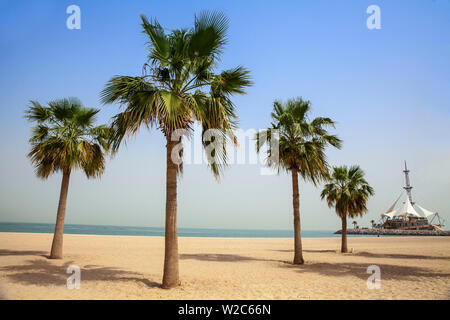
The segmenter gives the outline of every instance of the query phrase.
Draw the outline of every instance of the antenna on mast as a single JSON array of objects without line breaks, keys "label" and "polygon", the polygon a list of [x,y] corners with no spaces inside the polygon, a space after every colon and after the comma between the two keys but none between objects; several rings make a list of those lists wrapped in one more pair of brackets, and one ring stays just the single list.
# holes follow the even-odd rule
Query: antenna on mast
[{"label": "antenna on mast", "polygon": [[402,188],[404,188],[405,189],[408,196],[409,200],[411,203],[411,205],[414,205],[414,202],[412,200],[411,189],[413,188],[410,184],[409,176],[409,172],[411,172],[407,169],[406,160],[405,162],[405,170],[403,171],[405,174],[405,178],[406,186]]}]

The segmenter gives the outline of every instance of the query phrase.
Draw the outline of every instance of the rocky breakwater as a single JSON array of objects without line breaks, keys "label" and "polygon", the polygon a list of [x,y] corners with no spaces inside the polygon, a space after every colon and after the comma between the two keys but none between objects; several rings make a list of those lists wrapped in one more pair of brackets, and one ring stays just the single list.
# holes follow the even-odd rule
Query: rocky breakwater
[{"label": "rocky breakwater", "polygon": [[[368,229],[357,228],[355,229],[348,229],[346,234],[359,235],[388,235],[411,236],[450,236],[450,231],[446,230],[410,230],[388,229],[378,229],[374,228]],[[341,230],[339,230],[334,233],[337,234],[341,234]]]}]

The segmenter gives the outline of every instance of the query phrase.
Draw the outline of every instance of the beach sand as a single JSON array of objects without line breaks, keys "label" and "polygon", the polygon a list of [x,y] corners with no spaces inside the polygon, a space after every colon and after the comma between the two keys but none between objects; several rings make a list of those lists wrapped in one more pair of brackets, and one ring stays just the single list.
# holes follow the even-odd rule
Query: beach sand
[{"label": "beach sand", "polygon": [[[314,239],[303,239],[305,265],[295,266],[291,265],[293,239],[236,239],[214,238],[179,238],[181,287],[170,290],[160,289],[163,268],[164,238],[158,237],[74,235],[64,235],[64,260],[47,260],[52,238],[51,234],[0,233],[0,297],[10,299],[450,299],[450,237],[405,237],[349,238],[349,248],[354,248],[354,254],[339,254],[340,238]],[[69,276],[66,272],[68,265],[80,266],[81,273],[81,289],[67,289],[66,282]],[[381,271],[381,289],[367,289],[368,265],[378,265]]]}]

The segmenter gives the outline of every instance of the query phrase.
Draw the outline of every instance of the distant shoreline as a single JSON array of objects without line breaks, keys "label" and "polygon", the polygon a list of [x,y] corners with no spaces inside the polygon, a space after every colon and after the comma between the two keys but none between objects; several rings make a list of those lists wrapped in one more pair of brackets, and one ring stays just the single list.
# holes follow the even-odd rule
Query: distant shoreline
[{"label": "distant shoreline", "polygon": [[[220,229],[198,228],[179,228],[178,233],[178,237],[201,238],[255,238],[274,239],[293,238],[293,230],[257,230],[235,229]],[[64,234],[93,235],[132,236],[145,236],[164,237],[164,228],[160,227],[139,227],[117,226],[84,225],[74,224],[65,224]],[[22,233],[45,234],[52,234],[54,230],[54,224],[46,223],[20,223],[0,222],[0,232]],[[302,230],[302,238],[338,238],[341,236],[334,234],[333,230]]]},{"label": "distant shoreline", "polygon": [[[213,236],[209,237],[205,236],[200,237],[190,236],[178,236],[181,238],[204,239],[208,238],[222,240],[257,240],[285,240],[291,238],[285,237],[276,238],[274,237],[219,237]],[[119,235],[97,234],[85,234],[65,233],[65,235],[75,236],[100,237],[136,237],[140,238],[142,237],[159,238],[164,239],[164,236],[150,235]],[[18,232],[0,231],[0,234],[25,235],[35,235],[39,236],[52,235],[52,233],[23,232]],[[340,237],[302,237],[302,239],[314,239],[335,240],[339,240],[340,242]],[[360,236],[357,238],[373,238],[373,236]]]},{"label": "distant shoreline", "polygon": [[[178,236],[181,238],[204,239],[206,238],[227,240],[225,239],[234,240],[257,239],[266,240],[281,240],[292,239],[288,237],[237,237],[199,236]],[[164,235],[141,235],[103,234],[95,234],[65,233],[65,235],[83,236],[112,237],[144,237],[159,238],[164,239]],[[54,233],[52,232],[41,233],[37,232],[24,232],[4,231],[0,231],[0,234],[12,234],[17,235],[21,234],[26,235],[51,235]],[[398,235],[380,234],[380,237],[393,238],[416,238],[431,237],[426,235]],[[302,236],[302,239],[306,239],[310,240],[312,239],[335,240],[340,240],[340,233],[339,236],[321,237],[312,237]],[[353,238],[375,238],[378,236],[371,234],[348,234],[348,237]]]},{"label": "distant shoreline", "polygon": [[[190,228],[179,228],[178,235],[181,238],[196,238],[251,239],[289,239],[293,238],[293,232],[289,230],[237,229]],[[66,224],[64,234],[82,235],[113,236],[164,237],[164,228],[160,227],[111,226],[97,225]],[[445,230],[439,233],[421,231],[417,232],[414,231],[400,232],[394,229],[395,233],[388,230],[358,229],[348,229],[347,233],[349,237],[377,237],[378,235],[386,237],[409,237],[450,236],[450,231]],[[54,224],[46,223],[22,223],[0,222],[0,233],[48,234],[53,234],[54,230]],[[336,231],[328,230],[302,230],[302,238],[319,239],[333,239],[341,237],[340,230]]]}]

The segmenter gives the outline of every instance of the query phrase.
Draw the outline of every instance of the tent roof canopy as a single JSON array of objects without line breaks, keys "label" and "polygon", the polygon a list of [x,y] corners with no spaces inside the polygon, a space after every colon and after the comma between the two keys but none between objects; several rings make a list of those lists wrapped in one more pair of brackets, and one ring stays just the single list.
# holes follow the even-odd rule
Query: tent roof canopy
[{"label": "tent roof canopy", "polygon": [[[404,217],[408,216],[421,217],[428,217],[437,214],[436,212],[433,212],[424,208],[417,204],[417,206],[423,214],[423,215],[419,214],[413,206],[410,201],[408,196],[406,196],[406,199],[402,208],[394,210],[394,208],[396,205],[401,196],[400,194],[400,196],[393,204],[388,210],[387,212],[381,214],[381,217],[387,217],[392,219],[395,216]],[[398,214],[396,213],[401,212]]]}]

